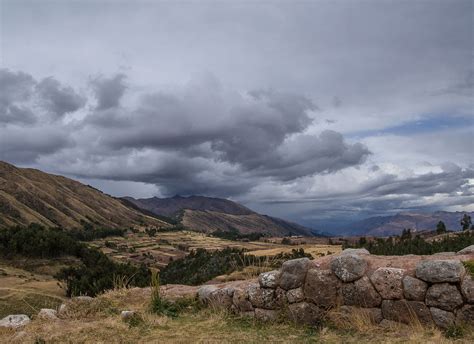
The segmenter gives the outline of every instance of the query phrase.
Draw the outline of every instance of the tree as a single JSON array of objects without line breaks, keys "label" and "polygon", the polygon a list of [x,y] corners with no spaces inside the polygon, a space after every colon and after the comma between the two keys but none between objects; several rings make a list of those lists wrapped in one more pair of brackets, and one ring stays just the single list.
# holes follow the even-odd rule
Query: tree
[{"label": "tree", "polygon": [[443,221],[439,221],[436,227],[436,233],[438,234],[442,234],[447,232],[446,226],[445,225]]},{"label": "tree", "polygon": [[410,240],[412,238],[411,229],[403,229],[401,236],[401,240]]},{"label": "tree", "polygon": [[467,215],[469,214],[464,214],[464,215],[460,222],[463,231],[464,231],[469,229],[472,223],[471,216]]}]

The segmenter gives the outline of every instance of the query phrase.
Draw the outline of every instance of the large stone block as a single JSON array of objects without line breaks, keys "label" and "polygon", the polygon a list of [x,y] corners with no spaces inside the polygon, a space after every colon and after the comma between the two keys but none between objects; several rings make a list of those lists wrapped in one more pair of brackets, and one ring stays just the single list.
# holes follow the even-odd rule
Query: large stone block
[{"label": "large stone block", "polygon": [[249,300],[253,306],[257,308],[268,309],[273,309],[277,308],[277,304],[275,296],[275,290],[267,288],[261,288],[258,286],[251,286],[247,289]]},{"label": "large stone block", "polygon": [[281,272],[279,286],[286,290],[294,289],[299,287],[303,285],[305,277],[310,265],[310,260],[307,258],[298,258],[300,259],[295,259],[284,262],[281,268]]},{"label": "large stone block", "polygon": [[209,305],[216,308],[230,309],[233,303],[233,300],[234,288],[226,287],[224,288],[219,288],[211,292],[208,298],[207,303]]},{"label": "large stone block", "polygon": [[457,252],[458,255],[461,255],[474,254],[474,245],[471,245]]},{"label": "large stone block", "polygon": [[422,261],[417,264],[416,269],[416,277],[417,277],[427,282],[435,283],[450,282],[459,282],[464,275],[465,271],[463,264],[458,260],[434,260],[430,261]]},{"label": "large stone block", "polygon": [[260,274],[258,280],[261,287],[266,288],[271,288],[275,289],[278,285],[280,273],[281,272],[277,270],[273,270],[275,271],[265,272]]},{"label": "large stone block", "polygon": [[312,302],[320,307],[326,308],[333,307],[337,305],[340,297],[339,292],[341,285],[340,280],[333,274],[331,270],[310,269],[307,274],[304,289],[304,293],[307,300]]},{"label": "large stone block", "polygon": [[270,310],[266,309],[256,308],[254,314],[254,315],[256,319],[264,322],[277,321],[279,317],[279,312],[275,310]]},{"label": "large stone block", "polygon": [[411,276],[405,276],[402,281],[404,294],[405,298],[409,300],[420,301],[425,301],[426,292],[428,287],[427,283],[421,280]]},{"label": "large stone block", "polygon": [[452,311],[463,304],[463,299],[461,295],[456,286],[448,283],[433,284],[427,291],[426,298],[426,305],[442,309],[448,311]]},{"label": "large stone block", "polygon": [[247,290],[237,289],[235,289],[232,300],[235,307],[236,307],[239,312],[248,312],[253,311],[253,307],[251,303],[248,298],[248,295]]},{"label": "large stone block", "polygon": [[25,326],[31,322],[30,318],[26,315],[22,314],[18,314],[14,315],[9,315],[0,320],[0,327],[12,328],[15,329],[20,327]]},{"label": "large stone block", "polygon": [[358,255],[354,254],[346,254],[335,257],[331,262],[331,268],[335,275],[344,282],[349,282],[354,281],[360,278],[364,275],[367,268],[367,262],[363,258]]},{"label": "large stone block", "polygon": [[320,308],[315,305],[311,303],[305,302],[296,303],[289,305],[288,310],[290,319],[295,322],[299,324],[315,325],[319,323],[323,319],[324,313]]},{"label": "large stone block", "polygon": [[453,325],[454,325],[455,319],[454,313],[443,310],[438,308],[432,307],[431,306],[430,310],[434,323],[439,327],[443,329],[446,329]]},{"label": "large stone block", "polygon": [[287,291],[286,294],[286,298],[289,304],[303,301],[305,296],[302,287],[300,287],[298,288],[292,289]]},{"label": "large stone block", "polygon": [[372,285],[368,277],[365,276],[360,279],[352,283],[346,283],[342,285],[342,289],[343,303],[350,306],[357,306],[369,308],[377,307],[381,304],[382,299],[378,293]]},{"label": "large stone block", "polygon": [[421,324],[426,325],[432,324],[432,320],[430,311],[428,307],[422,302],[418,301],[394,300],[384,300],[382,303],[382,313],[384,318],[390,320],[400,322],[407,324],[415,323],[418,320]]},{"label": "large stone block", "polygon": [[372,323],[376,324],[380,323],[383,319],[382,312],[380,308],[363,308],[351,306],[344,306],[346,305],[340,307],[336,312],[337,316],[344,321],[349,323],[356,320],[358,318],[367,319],[371,321]]},{"label": "large stone block", "polygon": [[465,299],[468,303],[474,303],[474,278],[469,275],[466,275],[463,279],[461,285],[461,290],[463,295]]},{"label": "large stone block", "polygon": [[370,278],[375,288],[383,299],[399,299],[403,298],[403,293],[402,280],[405,272],[406,271],[402,269],[385,267],[381,267],[376,270],[371,276]]},{"label": "large stone block", "polygon": [[465,304],[462,308],[461,308],[456,311],[456,323],[460,325],[464,324],[468,324],[472,326],[474,326],[474,305]]}]

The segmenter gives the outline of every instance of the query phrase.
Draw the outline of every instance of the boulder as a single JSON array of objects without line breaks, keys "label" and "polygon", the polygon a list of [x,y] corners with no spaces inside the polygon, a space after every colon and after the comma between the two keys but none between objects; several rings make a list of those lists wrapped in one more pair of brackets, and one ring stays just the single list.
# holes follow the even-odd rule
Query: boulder
[{"label": "boulder", "polygon": [[280,273],[281,272],[277,270],[273,270],[275,271],[265,272],[260,274],[258,279],[259,283],[262,288],[271,288],[275,289],[278,285]]},{"label": "boulder", "polygon": [[431,306],[430,310],[434,323],[439,327],[443,329],[446,329],[453,325],[454,325],[455,319],[454,313],[443,310],[438,308],[432,307]]},{"label": "boulder", "polygon": [[233,304],[237,309],[240,312],[253,312],[253,307],[251,303],[248,299],[248,295],[247,290],[237,289],[234,290],[233,299]]},{"label": "boulder", "polygon": [[331,270],[310,269],[307,274],[304,288],[304,292],[306,299],[321,307],[327,308],[335,306],[338,302],[341,283],[339,279],[333,274]]},{"label": "boulder", "polygon": [[458,255],[461,255],[474,254],[474,245],[471,245],[457,252]]},{"label": "boulder", "polygon": [[307,271],[309,269],[310,261],[308,258],[298,258],[300,259],[295,259],[284,262],[281,268],[281,272],[279,286],[283,289],[288,290],[297,288],[301,286],[304,282]]},{"label": "boulder", "polygon": [[248,293],[249,300],[254,307],[258,308],[267,309],[271,310],[277,308],[277,304],[275,296],[275,290],[266,288],[261,288],[258,286],[252,286],[247,289]]},{"label": "boulder", "polygon": [[472,326],[474,323],[474,305],[464,305],[464,306],[456,311],[456,324],[462,325],[463,324],[469,324]]},{"label": "boulder", "polygon": [[305,302],[299,302],[301,303],[296,303],[289,305],[288,310],[288,314],[291,320],[298,324],[315,325],[319,323],[323,318],[324,314],[322,310],[315,305],[311,303]]},{"label": "boulder", "polygon": [[372,323],[376,324],[380,323],[383,319],[382,312],[380,308],[362,308],[350,306],[344,306],[339,307],[337,314],[340,317],[345,321],[349,323],[360,317],[360,318],[365,319],[369,319]]},{"label": "boulder", "polygon": [[432,324],[432,320],[430,311],[428,307],[422,302],[418,301],[394,300],[384,300],[381,307],[383,316],[386,319],[403,323],[408,324],[416,323],[417,319],[422,325],[428,325]]},{"label": "boulder", "polygon": [[468,303],[474,303],[474,279],[471,275],[466,275],[463,279],[461,285],[461,290],[463,295],[465,299]]},{"label": "boulder", "polygon": [[409,300],[420,301],[424,301],[428,285],[427,283],[421,280],[408,275],[403,278],[402,282],[403,286],[403,291],[405,298]]},{"label": "boulder", "polygon": [[134,311],[124,310],[126,311],[122,311],[120,315],[122,320],[126,322],[130,321],[132,319],[136,316],[137,313]]},{"label": "boulder", "polygon": [[331,268],[335,275],[344,282],[349,282],[354,281],[360,278],[364,275],[367,268],[367,262],[363,258],[358,255],[354,254],[346,254],[335,257],[331,262]]},{"label": "boulder", "polygon": [[[283,289],[279,287],[278,286],[275,290],[275,301],[278,307],[280,307],[284,308],[289,302],[287,296],[287,292]],[[295,289],[291,289],[294,290],[300,289],[302,288],[297,288]]]},{"label": "boulder", "polygon": [[343,301],[344,305],[354,306],[358,306],[368,308],[378,307],[381,303],[382,299],[378,293],[372,285],[368,277],[365,276],[360,279],[352,283],[346,283],[342,285],[342,293]]},{"label": "boulder", "polygon": [[42,310],[41,308],[37,316],[39,319],[50,320],[54,320],[58,319],[58,311],[51,309],[43,308]]},{"label": "boulder", "polygon": [[403,269],[385,267],[381,267],[376,270],[371,276],[370,278],[375,288],[383,299],[399,299],[403,298],[403,292],[402,281],[405,270]]},{"label": "boulder", "polygon": [[211,292],[208,299],[208,304],[214,307],[219,308],[228,309],[232,306],[234,290],[236,289],[230,287],[226,287],[224,288],[219,288]]},{"label": "boulder", "polygon": [[348,249],[344,249],[340,254],[365,254],[367,255],[371,253],[366,249],[364,248],[353,249],[355,248],[346,248]]},{"label": "boulder", "polygon": [[292,289],[287,291],[286,294],[286,298],[289,304],[303,301],[305,296],[302,287],[300,287],[298,288]]},{"label": "boulder", "polygon": [[433,260],[429,261],[422,261],[417,264],[416,269],[416,277],[423,280],[427,282],[435,283],[452,282],[459,282],[464,275],[465,271],[463,264],[458,260]]},{"label": "boulder", "polygon": [[279,316],[279,312],[275,311],[277,310],[272,310],[256,308],[254,314],[255,318],[261,321],[267,322],[274,321],[278,320]]},{"label": "boulder", "polygon": [[198,296],[198,299],[203,303],[207,304],[209,300],[211,293],[217,290],[218,289],[216,286],[212,285],[204,285],[200,287],[197,292]]},{"label": "boulder", "polygon": [[448,311],[452,311],[463,304],[463,299],[461,295],[456,286],[448,283],[433,284],[427,291],[425,303],[426,305],[442,309]]},{"label": "boulder", "polygon": [[20,327],[25,326],[31,322],[30,318],[26,315],[22,314],[19,314],[15,315],[9,315],[0,320],[0,327],[10,328],[15,329]]}]

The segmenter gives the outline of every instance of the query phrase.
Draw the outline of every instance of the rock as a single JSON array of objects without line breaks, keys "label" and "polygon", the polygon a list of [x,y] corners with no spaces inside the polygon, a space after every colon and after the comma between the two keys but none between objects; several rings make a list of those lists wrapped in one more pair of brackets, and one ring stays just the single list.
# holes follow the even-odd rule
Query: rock
[{"label": "rock", "polygon": [[30,318],[26,315],[22,314],[19,314],[15,315],[9,315],[0,320],[0,327],[12,328],[15,329],[20,327],[25,326],[31,322]]},{"label": "rock", "polygon": [[255,318],[261,321],[267,322],[274,321],[278,320],[279,314],[276,310],[272,310],[256,308],[255,311]]},{"label": "rock", "polygon": [[58,313],[59,312],[53,309],[49,309],[43,308],[42,310],[41,308],[37,316],[38,318],[48,320],[54,320],[58,319],[57,315]]},{"label": "rock", "polygon": [[257,308],[268,309],[275,309],[277,305],[275,297],[275,290],[271,289],[263,288],[258,287],[260,286],[252,286],[248,288],[248,292],[249,300],[253,306]]},{"label": "rock", "polygon": [[446,329],[453,325],[455,321],[455,317],[453,313],[451,312],[445,311],[441,309],[433,307],[431,307],[430,310],[434,323],[439,327],[443,329]]},{"label": "rock", "polygon": [[420,301],[424,301],[428,285],[427,283],[421,280],[414,277],[409,276],[405,276],[402,281],[403,286],[403,290],[405,298],[409,300]]},{"label": "rock", "polygon": [[464,305],[463,307],[457,310],[456,315],[456,324],[462,325],[463,324],[470,324],[470,325],[474,324],[474,305]]},{"label": "rock", "polygon": [[463,299],[461,295],[456,286],[448,283],[433,284],[427,291],[425,303],[429,306],[440,308],[447,311],[452,311],[463,304]]},{"label": "rock", "polygon": [[343,301],[344,305],[365,307],[368,308],[378,307],[382,300],[380,296],[372,285],[368,277],[365,276],[360,279],[352,283],[346,283],[342,285],[342,293]]},{"label": "rock", "polygon": [[239,289],[235,289],[233,296],[233,303],[239,312],[253,312],[253,307],[251,303],[248,299],[248,294],[246,290]]},{"label": "rock", "polygon": [[216,308],[221,308],[228,309],[232,306],[233,298],[234,288],[228,287],[223,288],[217,289],[211,292],[208,299],[208,304]]},{"label": "rock", "polygon": [[342,255],[347,254],[370,254],[370,253],[367,249],[363,248],[356,249],[352,248],[346,248],[348,249],[344,249],[340,254]]},{"label": "rock", "polygon": [[383,316],[386,319],[404,323],[407,324],[413,324],[417,318],[419,322],[424,325],[428,325],[432,324],[432,320],[430,311],[428,307],[422,302],[418,301],[394,300],[384,300],[381,307]]},{"label": "rock", "polygon": [[262,288],[271,288],[275,289],[278,285],[280,273],[281,272],[277,270],[273,270],[275,271],[265,272],[260,274],[258,279],[259,283]]},{"label": "rock", "polygon": [[344,306],[339,307],[338,315],[342,317],[342,319],[349,323],[356,319],[360,317],[364,319],[369,319],[372,323],[376,323],[376,324],[380,323],[383,319],[382,312],[380,308],[363,308],[351,306]]},{"label": "rock", "polygon": [[321,307],[327,308],[335,306],[338,302],[339,296],[339,291],[341,283],[339,279],[329,270],[310,269],[307,274],[304,288],[304,292],[306,299]]},{"label": "rock", "polygon": [[58,310],[58,314],[60,315],[64,314],[67,310],[68,306],[67,308],[67,304],[63,303],[62,303],[59,308]]},{"label": "rock", "polygon": [[[280,307],[284,308],[289,302],[286,294],[288,293],[283,289],[279,287],[275,290],[275,301],[278,307]],[[293,289],[291,290],[295,290],[297,289]],[[296,288],[299,289],[301,288]]]},{"label": "rock", "polygon": [[301,286],[304,282],[306,274],[310,264],[310,260],[307,258],[298,258],[300,259],[295,259],[284,262],[281,268],[281,272],[279,285],[283,289],[288,290],[297,288]]},{"label": "rock", "polygon": [[367,263],[364,259],[359,256],[355,254],[346,254],[335,257],[331,262],[331,269],[336,275],[340,279],[344,282],[349,282],[357,280],[363,276],[367,268]]},{"label": "rock", "polygon": [[296,303],[289,305],[288,314],[291,320],[298,324],[315,325],[319,323],[323,318],[324,314],[322,310],[315,305],[311,303],[303,302],[299,302],[301,303]]},{"label": "rock", "polygon": [[370,278],[375,288],[383,299],[399,299],[403,298],[403,293],[402,280],[405,270],[396,268],[382,267],[379,268],[372,274]]},{"label": "rock", "polygon": [[128,321],[134,317],[137,313],[135,311],[131,311],[125,310],[126,311],[122,311],[120,316],[122,320],[127,322]]},{"label": "rock", "polygon": [[463,264],[458,260],[434,260],[430,261],[422,261],[417,264],[416,269],[416,277],[417,277],[427,282],[435,283],[450,282],[459,282],[464,275],[465,271]]},{"label": "rock", "polygon": [[287,291],[286,294],[286,296],[288,303],[295,303],[303,301],[305,296],[302,288],[300,287],[298,288],[292,289]]},{"label": "rock", "polygon": [[76,296],[78,297],[74,297],[73,296],[72,301],[82,302],[86,303],[91,302],[95,299],[89,296]]},{"label": "rock", "polygon": [[469,275],[466,275],[462,281],[461,286],[461,290],[463,295],[465,299],[468,303],[474,303],[474,278]]},{"label": "rock", "polygon": [[455,252],[437,252],[439,253],[434,253],[433,256],[451,256],[455,255]]},{"label": "rock", "polygon": [[210,296],[212,292],[217,290],[218,289],[216,286],[212,285],[202,285],[198,290],[198,299],[203,303],[207,304],[209,300]]},{"label": "rock", "polygon": [[474,245],[471,245],[457,252],[458,255],[461,255],[474,254]]}]

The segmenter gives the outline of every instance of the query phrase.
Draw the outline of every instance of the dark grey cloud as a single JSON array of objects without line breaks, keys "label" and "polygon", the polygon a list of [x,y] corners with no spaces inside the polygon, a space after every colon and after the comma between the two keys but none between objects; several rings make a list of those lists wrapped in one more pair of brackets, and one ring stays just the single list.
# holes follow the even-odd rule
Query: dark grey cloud
[{"label": "dark grey cloud", "polygon": [[31,75],[21,72],[13,72],[7,69],[0,69],[0,124],[4,123],[15,123],[19,124],[23,123],[28,124],[35,122],[35,117],[29,108],[28,108],[21,104],[30,99],[34,88],[35,82]]},{"label": "dark grey cloud", "polygon": [[97,102],[97,110],[106,110],[112,108],[118,107],[120,103],[120,100],[125,92],[126,88],[127,88],[124,82],[125,80],[125,74],[118,74],[110,78],[107,78],[102,76],[94,79],[91,82],[94,88],[96,98]]},{"label": "dark grey cloud", "polygon": [[51,77],[44,79],[36,85],[36,91],[40,99],[41,105],[56,118],[59,118],[68,113],[76,111],[85,105],[86,99],[75,92],[75,90],[71,87],[61,85],[58,81]]}]

